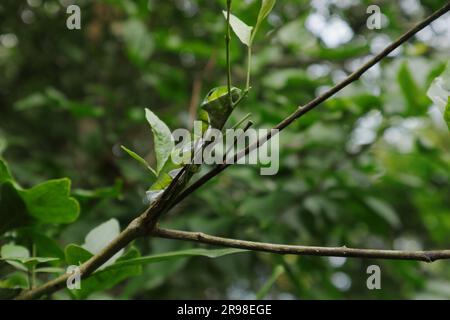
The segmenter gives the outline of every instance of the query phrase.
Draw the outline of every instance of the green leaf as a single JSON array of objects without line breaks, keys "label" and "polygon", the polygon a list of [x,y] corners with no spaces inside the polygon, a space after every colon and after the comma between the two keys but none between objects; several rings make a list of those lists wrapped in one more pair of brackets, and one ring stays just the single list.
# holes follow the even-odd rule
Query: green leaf
[{"label": "green leaf", "polygon": [[164,261],[172,259],[176,259],[195,256],[201,256],[211,258],[216,258],[231,254],[245,252],[248,250],[236,249],[199,249],[190,249],[170,252],[152,255],[126,260],[128,261],[118,261],[113,265],[108,268],[121,268],[126,266],[137,265],[142,265]]},{"label": "green leaf", "polygon": [[174,142],[173,137],[170,130],[165,123],[158,118],[153,112],[146,108],[145,110],[146,114],[146,118],[151,127],[153,133],[154,139],[155,149],[157,164],[157,168],[156,173],[158,174],[168,159],[174,147]]},{"label": "green leaf", "polygon": [[263,299],[269,292],[272,287],[277,280],[285,271],[284,267],[281,265],[279,265],[275,267],[271,276],[268,280],[258,292],[256,295],[256,299],[259,300]]},{"label": "green leaf", "polygon": [[262,22],[265,20],[272,10],[276,2],[276,0],[262,0],[262,2],[260,10],[258,15],[257,22],[255,28],[251,37],[252,42]]},{"label": "green leaf", "polygon": [[[230,26],[241,42],[247,46],[251,46],[251,35],[253,27],[249,26],[238,18],[232,14],[230,12]],[[227,12],[223,11],[225,18],[227,18]]]},{"label": "green leaf", "polygon": [[442,113],[444,119],[450,131],[450,64],[448,64],[446,68],[440,76],[434,79],[427,93],[428,96],[439,109]]},{"label": "green leaf", "polygon": [[[141,266],[137,265],[132,265],[120,268],[114,268],[108,267],[102,270],[96,272],[87,279],[81,279],[81,290],[71,290],[71,292],[76,298],[81,299],[85,298],[94,292],[110,289],[127,278],[141,274],[142,270]],[[127,260],[139,258],[140,254],[136,248],[130,248],[123,256],[118,259],[116,263],[126,262]]]},{"label": "green leaf", "polygon": [[[90,231],[85,238],[85,242],[82,247],[86,250],[93,254],[97,254],[104,248],[114,239],[119,235],[120,229],[119,222],[113,218],[101,224],[95,228]],[[122,249],[119,251],[105,263],[98,269],[100,269],[112,264],[122,255],[124,250]]]},{"label": "green leaf", "polygon": [[401,224],[400,220],[397,214],[391,206],[387,203],[379,199],[371,197],[367,197],[366,199],[365,197],[365,202],[368,206],[370,208],[393,227],[399,227]]},{"label": "green leaf", "polygon": [[85,249],[75,244],[69,244],[65,249],[65,256],[67,264],[72,265],[79,265],[83,263],[89,259],[94,255]]},{"label": "green leaf", "polygon": [[28,258],[30,257],[29,250],[26,248],[22,246],[11,244],[7,244],[3,245],[0,251],[1,257],[3,259],[23,259]]},{"label": "green leaf", "polygon": [[31,267],[36,265],[40,263],[44,263],[58,260],[58,258],[48,257],[30,257],[28,249],[22,246],[15,245],[11,244],[7,244],[1,247],[1,260],[4,260],[18,269],[25,271]]},{"label": "green leaf", "polygon": [[78,202],[74,198],[69,196],[70,192],[70,180],[67,178],[50,180],[37,185],[29,189],[19,191],[26,204],[28,211],[32,216],[41,221],[47,223],[61,224],[62,223],[70,223],[74,221],[78,218],[80,209]]},{"label": "green leaf", "polygon": [[6,244],[4,245],[3,245],[0,251],[1,260],[3,260],[14,267],[19,270],[26,271],[27,271],[27,267],[23,265],[24,264],[20,261],[26,259],[30,256],[28,249],[22,246],[20,246],[12,244]]},{"label": "green leaf", "polygon": [[[20,258],[16,258],[12,257],[12,258],[3,259],[8,262],[16,262],[21,264],[27,269],[31,268],[33,266],[37,265],[41,263],[45,263],[59,260],[58,258],[50,257],[40,257]],[[24,269],[20,268],[18,268],[22,270]]]},{"label": "green leaf", "polygon": [[40,268],[36,268],[34,271],[37,273],[54,273],[61,274],[65,272],[65,269],[56,267],[42,267]]},{"label": "green leaf", "polygon": [[28,289],[29,286],[27,276],[23,272],[17,271],[9,274],[1,280],[0,281],[0,288],[11,289]]},{"label": "green leaf", "polygon": [[148,162],[136,153],[134,152],[122,145],[121,148],[129,155],[134,159],[136,160],[149,170],[156,176],[157,176],[157,174],[155,170],[148,164]]},{"label": "green leaf", "polygon": [[30,218],[27,213],[26,206],[19,193],[15,188],[12,182],[7,182],[0,185],[0,235],[9,230],[10,230],[27,225],[31,219]]},{"label": "green leaf", "polygon": [[263,20],[267,18],[268,14],[269,15],[273,8],[276,3],[276,0],[262,0],[261,8],[260,9],[257,20],[257,25],[259,25]]}]

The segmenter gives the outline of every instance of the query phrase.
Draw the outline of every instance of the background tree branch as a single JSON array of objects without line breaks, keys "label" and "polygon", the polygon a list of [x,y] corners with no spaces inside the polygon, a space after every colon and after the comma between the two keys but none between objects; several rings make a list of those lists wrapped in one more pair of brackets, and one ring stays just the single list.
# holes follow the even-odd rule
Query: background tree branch
[{"label": "background tree branch", "polygon": [[200,232],[189,232],[185,231],[161,228],[157,228],[152,232],[152,236],[171,239],[221,246],[242,249],[280,254],[291,254],[296,255],[319,256],[347,257],[362,258],[382,259],[403,260],[414,260],[427,262],[431,262],[442,259],[450,259],[450,250],[412,251],[350,248],[345,246],[337,247],[304,246],[266,243],[233,239],[210,235]]}]

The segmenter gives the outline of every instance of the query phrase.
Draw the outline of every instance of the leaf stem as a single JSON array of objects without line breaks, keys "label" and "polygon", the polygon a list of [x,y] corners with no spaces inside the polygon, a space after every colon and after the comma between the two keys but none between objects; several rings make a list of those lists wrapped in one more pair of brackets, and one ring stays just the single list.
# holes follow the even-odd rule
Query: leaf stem
[{"label": "leaf stem", "polygon": [[252,43],[250,43],[249,47],[248,45],[247,56],[247,71],[246,82],[246,86],[245,91],[249,91],[250,87],[251,66],[252,64]]}]

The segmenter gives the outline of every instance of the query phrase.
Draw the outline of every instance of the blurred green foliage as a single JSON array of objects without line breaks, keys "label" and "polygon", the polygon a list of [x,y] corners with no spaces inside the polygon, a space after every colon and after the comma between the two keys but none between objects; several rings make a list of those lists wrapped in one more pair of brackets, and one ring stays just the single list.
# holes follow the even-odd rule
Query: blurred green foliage
[{"label": "blurred green foliage", "polygon": [[[154,168],[155,156],[143,108],[149,107],[172,128],[190,127],[200,100],[213,86],[226,84],[226,73],[223,12],[227,1],[187,0],[133,0],[76,1],[81,8],[81,30],[66,29],[66,7],[72,1],[36,0],[19,1],[7,0],[0,3],[0,155],[5,161],[0,162],[0,239],[3,251],[0,263],[0,297],[10,297],[31,283],[22,270],[35,269],[37,285],[57,274],[71,262],[83,262],[91,253],[80,247],[89,231],[115,218],[122,228],[145,208],[142,197],[155,177],[121,151],[122,143],[142,156]],[[434,249],[450,247],[450,152],[449,133],[442,116],[426,94],[431,83],[443,71],[449,59],[449,18],[447,14],[343,91],[286,129],[280,136],[280,172],[275,176],[260,176],[256,166],[233,166],[166,215],[161,223],[166,226],[249,240],[292,244],[407,249]],[[352,298],[450,298],[450,269],[446,260],[429,264],[416,262],[285,256],[257,253],[246,253],[219,257],[230,252],[186,252],[193,244],[159,239],[140,239],[118,257],[115,263],[131,261],[125,268],[104,267],[81,292],[58,291],[52,298],[277,298],[281,299]],[[267,129],[349,73],[420,19],[444,3],[440,0],[406,1],[376,1],[384,16],[382,30],[366,29],[366,8],[373,1],[308,1],[287,0],[279,1],[255,38],[251,92],[233,116],[232,124],[250,111],[256,127]],[[233,36],[231,53],[233,85],[244,87],[246,48]],[[261,1],[233,1],[233,13],[248,24],[255,25]],[[368,290],[366,268],[373,263],[382,267],[382,290]],[[158,256],[173,251],[176,259]],[[113,225],[107,232],[118,232]]]}]

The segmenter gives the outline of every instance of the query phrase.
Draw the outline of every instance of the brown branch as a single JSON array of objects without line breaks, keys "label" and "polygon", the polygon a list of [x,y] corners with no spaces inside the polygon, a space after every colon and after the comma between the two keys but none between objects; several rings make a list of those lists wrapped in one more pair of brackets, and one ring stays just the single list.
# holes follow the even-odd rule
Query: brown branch
[{"label": "brown branch", "polygon": [[[126,246],[133,240],[147,234],[152,235],[159,218],[170,207],[174,200],[179,202],[230,165],[226,163],[216,167],[180,194],[177,183],[171,184],[164,193],[162,197],[164,201],[157,201],[148,208],[137,218],[130,223],[107,247],[80,266],[81,275],[82,279],[89,276],[118,251]],[[302,107],[298,107],[297,111],[289,116],[273,129],[283,130],[294,121],[316,107],[360,77],[366,71],[381,60],[432,22],[450,10],[450,1],[447,4],[411,29],[391,44],[380,53],[340,83]],[[352,249],[340,248],[342,254],[349,256],[385,258],[411,259],[429,261],[450,257],[450,253],[446,251],[410,252],[402,257],[398,257],[399,252],[395,254],[388,250],[377,251],[378,255],[373,254],[373,250],[366,250],[358,256],[354,251],[364,249]],[[65,274],[38,287],[21,293],[16,299],[36,299],[44,295],[50,294],[64,287],[69,276]],[[256,143],[243,150],[237,155],[238,159],[258,147],[260,142],[269,140],[272,136],[271,132]],[[332,255],[336,253],[336,248],[322,248],[319,255]],[[302,248],[311,255],[321,248],[309,247],[297,247],[298,251]],[[250,249],[256,243],[240,241]],[[283,246],[287,253],[295,246]],[[214,237],[219,245],[221,238]],[[266,247],[267,252],[275,252],[270,250]]]},{"label": "brown branch", "polygon": [[[324,93],[303,106],[299,106],[297,110],[273,128],[280,131],[287,127],[293,122],[315,108],[334,95],[346,87],[360,78],[364,73],[407,41],[435,20],[450,10],[450,2],[419,23],[388,46],[381,52],[375,56],[362,66],[342,81]],[[176,198],[175,202],[178,203],[184,199],[214,177],[231,165],[228,162],[215,167],[187,188]],[[271,130],[267,135],[261,138],[256,142],[240,152],[237,156],[237,159],[242,158],[262,144],[263,141],[268,141],[272,136]]]},{"label": "brown branch", "polygon": [[386,250],[350,248],[344,246],[340,247],[330,247],[308,246],[290,245],[266,243],[233,239],[214,236],[198,232],[191,232],[169,229],[157,228],[152,232],[152,236],[162,238],[180,240],[219,246],[280,254],[286,254],[310,256],[322,256],[345,257],[381,259],[400,260],[414,260],[418,261],[431,262],[442,259],[450,259],[450,250],[416,251]]}]

